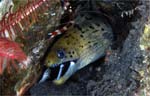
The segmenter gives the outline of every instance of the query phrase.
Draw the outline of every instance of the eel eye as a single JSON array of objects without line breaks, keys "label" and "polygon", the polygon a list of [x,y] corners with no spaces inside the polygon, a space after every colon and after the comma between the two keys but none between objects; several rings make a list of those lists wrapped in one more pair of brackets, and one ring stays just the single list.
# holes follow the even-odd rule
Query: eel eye
[{"label": "eel eye", "polygon": [[65,57],[65,53],[64,50],[57,50],[57,54],[58,58],[63,59]]}]

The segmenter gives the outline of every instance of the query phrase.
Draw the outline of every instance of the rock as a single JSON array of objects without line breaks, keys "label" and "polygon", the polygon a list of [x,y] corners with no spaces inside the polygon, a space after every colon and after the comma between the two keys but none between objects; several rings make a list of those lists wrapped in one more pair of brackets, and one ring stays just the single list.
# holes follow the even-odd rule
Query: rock
[{"label": "rock", "polygon": [[[112,24],[114,24],[113,28],[115,28],[116,40],[114,40],[115,47],[117,44],[117,47],[113,48],[112,53],[108,57],[108,61],[101,64],[99,64],[99,61],[95,62],[84,68],[75,74],[72,78],[78,75],[78,79],[74,80],[73,79],[69,79],[65,84],[58,88],[58,86],[54,85],[50,82],[46,82],[42,84],[34,86],[30,91],[33,96],[38,94],[47,96],[51,94],[52,95],[67,95],[71,96],[75,95],[106,96],[137,96],[135,95],[140,86],[140,75],[139,73],[141,69],[142,71],[144,66],[142,62],[143,61],[143,57],[142,52],[139,46],[140,42],[140,38],[147,19],[147,17],[150,13],[149,5],[149,1],[145,1],[139,0],[140,1],[136,1],[141,5],[136,5],[133,9],[137,9],[136,10],[132,16],[124,16],[126,17],[119,16],[117,20],[115,15],[113,19],[118,21],[112,22]],[[127,13],[126,10],[122,10],[123,14]],[[97,71],[96,71],[98,66],[102,69]],[[110,3],[108,4],[115,4],[108,0]],[[123,4],[127,4],[124,1]],[[134,1],[131,5],[135,3]],[[113,12],[115,12],[114,9]],[[117,27],[120,26],[122,27]],[[132,11],[132,7],[131,10]]]}]

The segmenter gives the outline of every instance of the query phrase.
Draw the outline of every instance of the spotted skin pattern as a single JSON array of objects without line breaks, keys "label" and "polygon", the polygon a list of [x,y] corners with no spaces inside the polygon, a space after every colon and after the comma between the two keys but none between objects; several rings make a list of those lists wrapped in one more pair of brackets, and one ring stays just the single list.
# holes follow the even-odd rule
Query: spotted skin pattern
[{"label": "spotted skin pattern", "polygon": [[[61,79],[56,79],[55,78],[54,83],[58,84],[62,84],[73,74],[78,70],[93,62],[101,57],[105,55],[106,51],[109,47],[111,43],[112,37],[112,30],[110,25],[103,19],[99,16],[94,15],[90,13],[82,14],[81,14],[75,19],[75,23],[74,26],[69,27],[66,33],[59,39],[55,43],[50,50],[46,59],[45,63],[47,67],[52,67],[59,66],[63,63],[65,67],[65,62],[71,61],[70,62],[75,60],[75,64],[68,68],[68,70],[64,75],[59,78]],[[58,54],[58,50],[63,50],[65,54],[66,55],[62,58],[59,58]]]}]

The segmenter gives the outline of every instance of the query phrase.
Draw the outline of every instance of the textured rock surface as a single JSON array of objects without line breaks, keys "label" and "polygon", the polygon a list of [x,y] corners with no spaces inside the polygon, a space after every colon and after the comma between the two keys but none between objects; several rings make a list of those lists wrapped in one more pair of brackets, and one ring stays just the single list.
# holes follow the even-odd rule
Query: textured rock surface
[{"label": "textured rock surface", "polygon": [[[120,47],[111,51],[111,55],[108,56],[108,61],[104,63],[103,62],[102,60],[99,60],[79,71],[70,79],[63,85],[59,86],[53,85],[51,81],[47,81],[43,83],[35,85],[30,91],[33,96],[40,96],[42,95],[47,96],[51,94],[52,95],[56,96],[60,95],[64,96],[69,95],[69,96],[78,95],[100,96],[137,96],[138,93],[140,89],[141,84],[140,81],[142,77],[141,78],[140,71],[145,70],[144,67],[145,66],[142,62],[144,58],[139,46],[140,44],[140,39],[142,32],[143,34],[143,29],[150,11],[148,7],[149,3],[148,1],[144,1],[140,0],[142,1],[140,6],[137,6],[139,10],[138,10],[137,14],[133,16],[134,20],[132,21],[126,21],[128,25],[132,26],[130,27],[126,27],[129,28],[129,34],[127,34],[127,38],[124,41],[121,48]],[[127,26],[123,26],[121,27],[125,27]]]},{"label": "textured rock surface", "polygon": [[[146,23],[147,17],[150,13],[150,11],[149,7],[150,3],[147,1],[140,0],[141,4],[135,8],[132,10],[137,9],[134,15],[131,15],[132,19],[128,18],[122,21],[121,12],[123,11],[123,14],[133,11],[129,9],[127,9],[126,10],[127,6],[121,8],[125,8],[125,11],[122,10],[118,13],[114,14],[115,10],[113,9],[107,11],[109,12],[113,12],[107,15],[115,16],[114,17],[116,20],[117,16],[119,17],[116,22],[112,22],[113,26],[113,27],[117,26],[117,29],[115,29],[116,39],[114,42],[114,47],[109,56],[107,56],[107,62],[104,62],[104,58],[101,59],[91,64],[79,71],[70,78],[64,85],[58,86],[54,85],[51,81],[47,81],[40,84],[37,84],[31,88],[30,93],[34,96],[47,96],[51,95],[56,96],[60,95],[63,96],[69,95],[67,96],[79,95],[100,96],[135,96],[141,93],[139,93],[141,86],[141,82],[140,82],[143,77],[141,76],[140,72],[144,72],[144,70],[148,67],[144,65],[143,60],[144,59],[143,54],[139,47],[140,43],[140,38],[142,34],[145,23]],[[37,46],[37,45],[33,43],[39,39],[38,35],[43,31],[50,32],[53,30],[52,26],[53,24],[54,26],[55,22],[52,17],[44,26],[46,26],[46,29],[42,24],[40,25],[34,26],[28,31],[31,31],[29,35],[33,36],[35,35],[38,37],[33,39],[33,42],[28,41],[27,44],[28,46],[32,45],[33,48]],[[34,64],[40,61],[38,56],[40,54],[32,54],[32,52],[31,53],[35,60]],[[105,4],[110,4],[111,0],[102,0],[105,1],[102,6],[104,9]],[[114,6],[118,5],[116,0],[111,4]],[[47,33],[40,35],[41,36],[40,41]],[[14,83],[10,83],[9,87],[14,86]],[[125,18],[129,16],[125,14]],[[131,5],[133,4],[131,3],[127,3]],[[125,3],[119,3],[122,4],[127,4]],[[52,10],[52,14],[53,12],[55,10]],[[37,32],[38,33],[33,33],[33,32]],[[9,82],[9,79],[6,80]],[[0,89],[1,92],[3,90],[1,89]],[[81,0],[79,1],[83,1],[85,0]],[[26,50],[29,51],[31,50]],[[7,83],[2,83],[5,84]]]},{"label": "textured rock surface", "polygon": [[[24,45],[25,46],[24,49],[27,54],[30,58],[28,59],[32,59],[31,64],[31,66],[39,63],[44,54],[44,53],[47,49],[47,48],[51,42],[52,41],[46,41],[45,39],[47,38],[47,34],[52,31],[55,30],[55,25],[56,27],[59,23],[60,14],[52,15],[50,14],[55,13],[59,13],[61,12],[57,12],[61,10],[60,4],[57,4],[56,6],[55,2],[51,2],[52,6],[49,10],[44,13],[39,15],[40,20],[29,29],[28,32],[24,32],[26,36],[25,37],[27,38],[22,38],[18,36],[16,39],[16,43],[17,42]],[[15,86],[18,81],[24,81],[22,80],[25,76],[26,78],[26,72],[27,74],[28,70],[19,70],[17,74],[16,71],[11,72],[11,74],[9,74],[6,72],[2,75],[0,77],[0,96],[3,95],[10,95],[12,96],[16,94],[15,91]],[[17,3],[18,4],[17,6],[21,3]],[[16,1],[18,0],[14,0]],[[23,0],[25,1],[27,0]],[[16,2],[14,3],[16,4]],[[23,4],[23,1],[22,2]]]}]

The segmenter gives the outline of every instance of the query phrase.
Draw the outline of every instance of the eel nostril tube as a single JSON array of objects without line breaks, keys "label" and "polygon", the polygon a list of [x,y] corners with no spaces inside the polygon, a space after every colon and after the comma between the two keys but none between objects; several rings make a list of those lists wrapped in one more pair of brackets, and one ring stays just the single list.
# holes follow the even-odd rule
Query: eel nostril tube
[{"label": "eel nostril tube", "polygon": [[62,73],[62,72],[64,65],[62,63],[60,66],[59,72],[57,78],[57,80],[59,80]]}]

